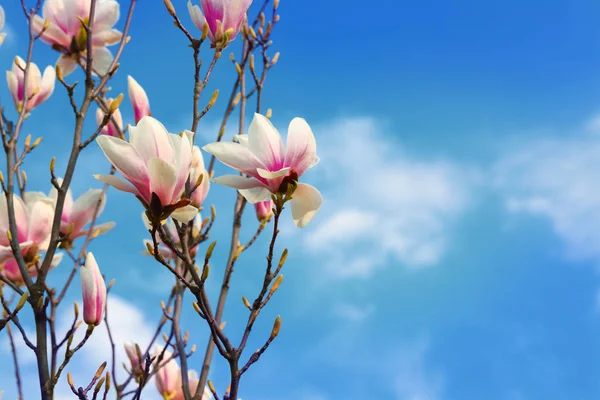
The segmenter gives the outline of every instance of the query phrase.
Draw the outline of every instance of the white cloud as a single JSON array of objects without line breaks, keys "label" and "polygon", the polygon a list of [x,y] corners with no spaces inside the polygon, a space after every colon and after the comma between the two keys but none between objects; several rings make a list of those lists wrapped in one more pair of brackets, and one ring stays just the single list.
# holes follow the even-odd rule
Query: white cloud
[{"label": "white cloud", "polygon": [[[127,359],[124,349],[124,343],[128,341],[135,341],[143,349],[148,345],[154,333],[156,324],[148,321],[141,310],[124,299],[114,295],[108,295],[108,319],[115,345],[116,359],[116,373],[120,384],[127,377],[122,365]],[[101,363],[107,360],[110,369],[112,351],[106,327],[103,323],[95,328],[91,337],[81,350],[77,353],[65,371],[71,372],[76,386],[86,386]],[[63,335],[69,328],[73,318],[72,309],[61,315],[58,332]],[[71,398],[72,394],[69,389],[63,376],[59,385],[59,393],[65,393],[66,398]],[[83,338],[86,327],[84,323],[79,329],[72,343],[77,344]],[[145,392],[144,398],[151,398],[155,395],[153,385],[150,385]]]},{"label": "white cloud", "polygon": [[549,220],[555,233],[565,242],[568,256],[578,259],[598,259],[600,255],[600,191],[600,137],[589,134],[581,135],[575,139],[540,140],[522,147],[499,162],[495,170],[495,182],[504,197],[506,207],[509,212],[517,214],[526,214],[542,217]]},{"label": "white cloud", "polygon": [[397,400],[440,400],[442,396],[444,382],[444,378],[442,373],[438,371],[432,371],[426,362],[427,357],[430,350],[429,341],[421,338],[407,346],[401,350],[395,366],[395,373],[394,386]]},{"label": "white cloud", "polygon": [[361,323],[371,315],[375,310],[375,306],[371,304],[362,306],[345,303],[339,303],[333,306],[333,310],[334,314],[345,321],[357,323]]},{"label": "white cloud", "polygon": [[313,127],[318,140],[318,152],[322,161],[315,170],[319,175],[316,184],[323,192],[325,201],[322,209],[315,219],[311,233],[305,234],[307,247],[315,253],[327,256],[326,262],[332,274],[338,277],[365,277],[371,275],[375,269],[387,263],[391,259],[408,267],[421,267],[437,264],[443,256],[449,241],[449,232],[451,224],[465,209],[471,197],[471,185],[476,181],[477,175],[474,171],[451,162],[440,160],[423,161],[407,155],[401,146],[388,132],[386,127],[369,118],[346,118],[329,125]]}]

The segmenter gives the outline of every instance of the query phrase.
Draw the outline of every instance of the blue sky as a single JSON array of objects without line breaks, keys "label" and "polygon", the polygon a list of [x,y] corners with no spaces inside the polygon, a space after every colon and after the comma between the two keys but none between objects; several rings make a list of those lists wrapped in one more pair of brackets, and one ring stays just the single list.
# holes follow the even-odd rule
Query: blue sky
[{"label": "blue sky", "polygon": [[[246,400],[325,400],[379,398],[406,400],[533,400],[594,399],[600,395],[600,279],[597,272],[600,259],[600,190],[600,73],[600,5],[592,1],[378,1],[374,6],[339,0],[316,3],[282,0],[274,47],[282,56],[267,80],[263,106],[273,109],[273,120],[283,133],[292,117],[303,116],[315,131],[321,163],[305,177],[324,193],[325,205],[309,227],[298,231],[288,219],[277,249],[291,248],[284,283],[259,321],[248,349],[257,348],[268,335],[275,315],[282,314],[282,333],[261,360],[243,377],[241,397]],[[91,248],[108,279],[117,278],[114,290],[115,327],[121,340],[147,340],[157,320],[159,302],[170,290],[169,274],[140,253],[145,235],[139,204],[131,196],[111,190],[102,220],[117,222],[115,230],[95,241]],[[191,50],[160,4],[139,4],[119,74],[111,85],[114,93],[126,92],[126,75],[131,74],[148,92],[153,114],[173,132],[189,127],[192,84]],[[32,190],[48,191],[47,164],[54,155],[63,169],[68,149],[62,146],[74,127],[64,91],[58,84],[50,101],[38,108],[27,123],[25,132],[45,139],[39,151],[26,164]],[[267,242],[264,236],[238,264],[226,313],[227,333],[237,338],[246,315],[240,296],[252,297],[258,289]],[[218,219],[212,235],[218,242],[209,294],[215,299],[225,260],[233,191],[213,184],[207,202],[217,206]],[[199,126],[199,144],[212,141],[235,71],[224,56],[208,89],[221,88],[221,99]],[[0,49],[0,67],[8,70],[15,55],[25,56],[25,24],[17,2],[4,2],[10,34]],[[92,145],[83,156],[73,185],[75,196],[100,185],[90,176],[110,168],[98,148]],[[105,357],[99,334],[94,346],[76,356],[71,370],[83,381]],[[199,350],[190,363],[199,369],[206,340],[205,328],[188,303],[183,320]],[[0,386],[7,399],[15,398],[10,359],[0,356]],[[39,43],[33,59],[40,67],[54,63],[57,55]],[[217,359],[211,377],[221,388],[227,384],[226,365]],[[35,378],[33,359],[23,347],[19,353],[27,379]],[[244,220],[243,237],[250,237],[257,224],[250,212]],[[194,30],[183,1],[173,1],[186,26]],[[67,261],[53,273],[57,282],[71,269]],[[4,84],[0,86],[0,100],[10,108],[10,97]],[[133,119],[128,102],[122,108],[126,123]],[[78,286],[72,287],[69,300],[79,300]],[[7,354],[6,339],[1,337],[0,354]],[[92,117],[86,133],[94,132]],[[228,170],[218,165],[217,174]],[[83,80],[79,73],[69,78]]]}]

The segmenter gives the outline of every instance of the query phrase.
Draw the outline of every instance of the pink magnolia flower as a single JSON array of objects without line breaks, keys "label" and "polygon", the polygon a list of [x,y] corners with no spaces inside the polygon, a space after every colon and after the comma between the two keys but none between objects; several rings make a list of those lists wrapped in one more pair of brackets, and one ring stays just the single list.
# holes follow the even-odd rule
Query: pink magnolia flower
[{"label": "pink magnolia flower", "polygon": [[102,320],[106,303],[106,288],[105,283],[93,254],[91,252],[86,255],[85,265],[80,270],[80,274],[82,286],[83,310],[83,317],[85,322],[89,325],[98,326]]},{"label": "pink magnolia flower", "polygon": [[12,70],[6,72],[8,86],[16,108],[20,111],[26,102],[26,112],[30,111],[48,99],[54,90],[55,82],[55,69],[49,65],[44,71],[43,77],[36,64],[30,63],[28,72],[27,83],[27,94],[24,93],[25,74],[26,62],[19,57],[16,57],[13,63]]},{"label": "pink magnolia flower", "polygon": [[[198,376],[196,371],[190,370],[188,373],[188,381],[191,394],[194,395],[197,389],[199,382]],[[184,395],[182,385],[181,377],[180,376],[177,392],[176,390],[175,395],[172,400],[184,400]],[[212,394],[206,385],[202,394],[201,400],[212,400],[213,398]]]},{"label": "pink magnolia flower", "polygon": [[[227,175],[215,178],[214,182],[237,189],[252,204],[270,200],[273,193],[285,193],[289,182],[296,181],[310,168],[316,165],[319,160],[316,154],[316,142],[311,129],[303,118],[294,118],[289,125],[287,140],[287,151],[278,131],[267,118],[259,114],[255,114],[247,134],[238,136],[239,143],[229,142],[218,142],[205,145],[203,149],[217,158],[223,163],[249,176]],[[293,219],[298,227],[304,227],[310,222],[322,204],[322,197],[319,191],[310,185],[299,182],[290,202]]]},{"label": "pink magnolia flower", "polygon": [[[115,137],[120,137],[120,133],[123,129],[122,115],[118,107],[112,115],[112,119],[101,129],[101,134]],[[96,122],[99,127],[104,118],[105,114],[101,108],[98,108],[96,112]],[[109,105],[111,101],[114,99],[109,99]],[[114,119],[115,122],[111,121]]]},{"label": "pink magnolia flower", "polygon": [[194,145],[192,155],[192,167],[190,171],[190,183],[191,187],[195,186],[200,176],[203,176],[201,184],[192,192],[191,197],[192,204],[200,208],[207,195],[210,188],[210,179],[207,171],[205,168],[203,157],[199,147]]},{"label": "pink magnolia flower", "polygon": [[[70,74],[77,66],[86,51],[87,34],[80,20],[88,21],[90,12],[91,0],[45,0],[43,8],[43,17],[35,15],[31,25],[36,35],[42,32],[45,21],[49,22],[47,28],[43,33],[41,39],[62,53],[58,61],[63,76]],[[96,74],[102,75],[106,74],[113,60],[113,56],[106,46],[116,44],[121,40],[122,33],[112,28],[119,19],[120,11],[118,2],[114,0],[97,0],[94,18],[91,28],[92,36],[92,46],[93,68]]]},{"label": "pink magnolia flower", "polygon": [[[224,47],[230,42],[233,41],[247,17],[246,13],[253,0],[201,0],[202,10],[196,5],[194,6],[191,1],[188,1],[188,9],[191,19],[198,29],[202,31],[205,23],[208,24],[208,36],[214,47],[220,45]],[[225,39],[225,32],[230,31],[226,42],[222,43]]]},{"label": "pink magnolia flower", "polygon": [[140,359],[140,356],[143,356],[140,350],[139,354],[138,353],[139,346],[133,342],[128,342],[124,344],[125,351],[127,356],[130,361],[131,367],[131,372],[136,376],[140,375],[144,372],[145,364],[144,360]]},{"label": "pink magnolia flower", "polygon": [[96,178],[115,187],[116,189],[134,194],[144,205],[147,209],[156,208],[158,200],[161,207],[177,208],[171,213],[172,217],[182,222],[187,222],[194,218],[199,210],[191,205],[178,206],[185,188],[192,160],[192,141],[193,133],[185,130],[182,135],[170,134],[160,122],[152,117],[146,116],[141,119],[137,126],[129,126],[129,142],[121,139],[105,135],[99,136],[96,140],[107,158],[123,176],[128,182],[112,175],[95,175]]},{"label": "pink magnolia flower", "polygon": [[[29,273],[33,277],[37,276],[36,260],[39,253],[47,250],[50,240],[54,211],[53,202],[40,193],[31,192],[26,194],[26,201],[13,194],[14,210],[19,246],[24,259],[28,266]],[[21,285],[24,281],[6,235],[9,230],[8,211],[6,198],[3,194],[0,198],[0,265],[3,265],[2,274],[10,280]],[[52,260],[52,267],[59,264],[63,254],[57,253]]]},{"label": "pink magnolia flower", "polygon": [[[2,30],[4,26],[5,22],[5,15],[4,10],[0,5],[0,30]],[[0,45],[2,44],[6,36],[6,33],[0,33]]]},{"label": "pink magnolia flower", "polygon": [[[167,349],[164,353],[163,359],[160,362],[161,367],[157,372],[155,376],[155,382],[159,393],[166,399],[172,399],[175,394],[181,385],[180,369],[175,359],[171,358],[172,354]],[[158,356],[163,350],[156,352],[156,362],[158,362]],[[169,361],[165,363],[166,360],[170,360]]]},{"label": "pink magnolia flower", "polygon": [[135,122],[137,123],[145,116],[151,116],[149,101],[147,95],[145,91],[139,83],[132,77],[128,75],[128,92],[131,103],[133,107],[134,113]]},{"label": "pink magnolia flower", "polygon": [[[106,203],[106,196],[101,189],[91,189],[78,198],[74,201],[71,189],[69,188],[66,194],[61,219],[60,234],[67,236],[67,241],[72,241],[77,238],[87,236],[90,229],[84,229],[86,225],[92,221],[98,204],[100,201],[97,217],[102,213]],[[94,231],[100,234],[106,233],[115,226],[114,221],[94,226]],[[58,196],[58,191],[53,187],[49,196],[51,200],[55,203]],[[62,179],[58,179],[58,183],[62,185]]]},{"label": "pink magnolia flower", "polygon": [[[170,237],[177,248],[177,249],[181,250],[179,234],[178,233],[175,224],[172,219],[168,219],[164,222],[163,226],[166,232]],[[157,233],[157,237],[159,245],[158,250],[165,259],[176,259],[176,254],[165,244]],[[197,239],[200,234],[202,226],[202,220],[200,212],[194,217],[192,227],[192,237]],[[142,217],[146,229],[151,230],[152,226],[145,212],[143,212]],[[151,255],[147,250],[148,243],[152,249],[153,247],[153,240],[144,239],[145,250],[142,253],[146,255]],[[194,255],[198,247],[198,244],[190,249],[190,253]]]},{"label": "pink magnolia flower", "polygon": [[274,204],[272,200],[268,200],[268,201],[259,202],[254,204],[257,218],[260,222],[262,222],[268,219],[269,219],[272,214],[272,210],[274,206]]}]

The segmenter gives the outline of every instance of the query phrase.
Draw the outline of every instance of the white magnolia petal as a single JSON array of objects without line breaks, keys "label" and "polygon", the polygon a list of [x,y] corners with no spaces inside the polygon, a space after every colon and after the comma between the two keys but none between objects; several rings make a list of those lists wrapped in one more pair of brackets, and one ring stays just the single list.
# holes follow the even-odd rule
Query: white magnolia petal
[{"label": "white magnolia petal", "polygon": [[188,205],[175,210],[171,215],[172,218],[182,223],[187,223],[195,218],[199,210],[195,207],[191,205]]},{"label": "white magnolia petal", "polygon": [[217,177],[213,179],[213,182],[237,189],[247,189],[259,187],[266,187],[261,182],[255,179],[243,177],[238,175],[222,175],[224,176]]},{"label": "white magnolia petal", "polygon": [[77,60],[76,60],[71,57],[63,55],[61,55],[58,60],[56,65],[60,67],[60,71],[63,77],[64,77],[72,73],[76,68],[78,64],[77,65]]},{"label": "white magnolia petal", "polygon": [[297,227],[302,228],[308,225],[318,211],[323,201],[321,193],[314,187],[310,185],[299,183],[294,193],[290,202],[292,214],[292,216]]},{"label": "white magnolia petal", "polygon": [[226,142],[216,142],[204,146],[203,150],[213,155],[224,164],[230,167],[250,175],[256,175],[256,169],[259,168],[267,169],[265,165],[246,147],[238,143]]},{"label": "white magnolia petal", "polygon": [[125,192],[131,193],[136,195],[140,195],[139,191],[132,185],[124,180],[113,175],[103,174],[95,174],[94,177],[100,181],[108,184],[112,186],[116,189]]},{"label": "white magnolia petal", "polygon": [[272,193],[267,188],[261,187],[255,187],[257,188],[243,189],[238,191],[249,203],[254,204],[259,203],[265,201],[271,200]]},{"label": "white magnolia petal", "polygon": [[131,182],[136,183],[145,184],[148,177],[148,171],[146,166],[139,154],[136,148],[129,143],[118,138],[102,135],[95,139],[107,158],[124,177]]},{"label": "white magnolia petal", "polygon": [[275,179],[280,177],[287,176],[291,168],[287,167],[281,169],[277,171],[269,171],[259,168],[257,170],[258,174],[263,178],[268,179]]}]

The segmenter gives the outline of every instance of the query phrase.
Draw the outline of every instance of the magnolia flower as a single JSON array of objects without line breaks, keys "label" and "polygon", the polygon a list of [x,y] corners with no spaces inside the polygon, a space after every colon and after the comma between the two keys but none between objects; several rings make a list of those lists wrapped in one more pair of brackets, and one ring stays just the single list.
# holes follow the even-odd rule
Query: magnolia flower
[{"label": "magnolia flower", "polygon": [[[63,76],[70,74],[77,66],[80,60],[84,62],[85,58],[81,58],[86,52],[87,35],[81,21],[88,22],[90,13],[91,0],[45,0],[43,8],[43,18],[36,14],[32,21],[32,28],[35,34],[39,34],[43,31],[41,39],[62,53],[58,61]],[[113,60],[112,53],[105,47],[118,43],[121,39],[122,33],[112,28],[119,19],[120,10],[118,2],[114,0],[97,0],[94,18],[91,26],[92,38],[92,65],[94,72],[100,75],[106,74]],[[48,25],[44,31],[45,20]]]},{"label": "magnolia flower", "polygon": [[[172,355],[167,349],[164,353],[163,359],[160,362],[161,368],[155,373],[155,380],[158,391],[165,399],[172,399],[175,394],[180,387],[181,378],[180,375],[180,369],[176,362],[172,357]],[[158,355],[163,351],[159,351],[156,355],[156,362],[158,362]],[[170,360],[166,362],[166,364],[164,360]]]},{"label": "magnolia flower", "polygon": [[[310,168],[316,165],[319,160],[316,154],[316,142],[311,129],[303,118],[294,118],[289,125],[286,149],[279,133],[267,118],[259,114],[255,114],[247,134],[238,136],[239,143],[227,142],[218,142],[205,145],[203,149],[217,158],[223,163],[249,176],[227,175],[215,178],[214,182],[235,188],[252,204],[269,200],[272,194],[279,193],[286,194],[289,184],[296,181]],[[312,186],[299,182],[290,202],[293,219],[298,227],[304,227],[310,222],[322,204],[322,197],[319,191]]]},{"label": "magnolia flower", "polygon": [[[96,208],[100,202],[96,218],[102,213],[106,203],[106,196],[102,189],[91,189],[74,201],[71,189],[69,188],[66,193],[61,218],[60,234],[67,236],[67,241],[72,241],[77,238],[89,235],[89,230],[83,228],[94,219],[94,214],[96,214]],[[94,226],[94,231],[98,234],[102,234],[107,232],[115,226],[115,222],[110,222]],[[50,193],[50,198],[55,204],[58,196],[58,191],[53,187]],[[62,185],[62,179],[58,179],[58,184]]]},{"label": "magnolia flower", "polygon": [[131,367],[131,372],[136,376],[141,375],[144,371],[145,362],[141,358],[142,354],[137,344],[133,342],[128,342],[124,344],[125,351],[127,356],[130,361]]},{"label": "magnolia flower", "polygon": [[259,202],[254,204],[257,218],[260,222],[262,222],[269,219],[272,214],[272,210],[274,206],[274,204],[272,200],[268,200],[268,201]]},{"label": "magnolia flower", "polygon": [[112,175],[94,175],[97,179],[109,184],[122,191],[133,193],[153,215],[164,219],[170,215],[181,222],[187,222],[194,218],[199,209],[188,204],[181,198],[184,191],[192,160],[192,141],[193,133],[185,130],[182,135],[170,134],[160,122],[152,117],[146,116],[141,119],[136,127],[129,126],[129,142],[119,138],[103,135],[99,136],[96,140],[109,160],[128,182]]},{"label": "magnolia flower", "polygon": [[[13,194],[14,211],[17,231],[17,240],[31,277],[37,276],[36,260],[39,252],[47,251],[49,245],[54,211],[53,202],[42,194],[36,193],[26,193],[26,201]],[[24,282],[19,269],[8,239],[9,224],[6,198],[3,194],[0,198],[0,264],[3,264],[2,272],[5,277],[14,282],[20,284]],[[59,264],[62,258],[62,254],[54,254],[51,266],[52,268]]]},{"label": "magnolia flower", "polygon": [[[175,224],[172,219],[168,219],[163,223],[163,228],[172,240],[177,249],[181,250],[179,234],[178,233]],[[158,249],[162,256],[167,259],[176,258],[176,254],[163,242],[158,233],[156,235],[159,245]],[[202,220],[201,215],[199,212],[193,220],[192,229],[192,237],[196,239],[200,234],[202,226]],[[147,229],[151,231],[152,226],[145,212],[142,215],[143,222]],[[152,240],[144,240],[145,249],[142,254],[151,255],[147,249],[149,244],[152,249],[154,246]],[[198,245],[194,245],[190,250],[192,255],[196,253]]]},{"label": "magnolia flower", "polygon": [[190,198],[193,205],[197,207],[200,207],[204,201],[208,193],[210,186],[210,179],[207,171],[205,168],[203,157],[199,147],[194,145],[192,155],[192,167],[190,171],[190,185],[193,189],[197,183],[201,175],[203,176],[201,183],[192,193]]},{"label": "magnolia flower", "polygon": [[[4,26],[5,22],[5,15],[4,10],[0,5],[0,30],[2,30]],[[0,45],[2,44],[6,36],[6,33],[0,33]]]},{"label": "magnolia flower", "polygon": [[229,42],[233,41],[239,31],[241,26],[246,19],[246,13],[253,0],[201,0],[202,10],[197,6],[192,5],[192,1],[188,1],[188,11],[193,22],[201,32],[205,24],[208,24],[208,36],[214,47],[221,46],[225,47]]},{"label": "magnolia flower", "polygon": [[91,252],[87,254],[84,266],[80,270],[80,274],[82,286],[83,310],[83,318],[86,324],[96,326],[100,324],[102,320],[106,303],[106,286],[95,259]]},{"label": "magnolia flower", "polygon": [[[123,128],[122,116],[120,110],[117,108],[112,115],[111,120],[101,129],[101,134],[116,137],[120,137],[120,132],[122,132]],[[104,111],[99,107],[96,112],[96,122],[98,126],[100,126],[105,116]],[[109,105],[111,101],[114,99],[109,99]],[[114,120],[115,122],[111,121]]]},{"label": "magnolia flower", "polygon": [[[188,373],[188,380],[190,392],[193,396],[197,389],[199,382],[198,376],[196,372],[191,369]],[[181,377],[180,378],[178,388],[172,400],[184,400],[184,393],[183,393]],[[212,394],[207,386],[205,386],[202,395],[201,400],[212,400],[213,398]]]},{"label": "magnolia flower", "polygon": [[54,90],[55,82],[55,69],[49,65],[44,71],[43,77],[36,64],[30,62],[27,77],[27,93],[24,94],[26,61],[17,56],[13,63],[12,70],[6,72],[8,87],[13,99],[16,108],[20,112],[25,102],[26,104],[25,111],[28,112],[48,99]]},{"label": "magnolia flower", "polygon": [[128,76],[128,91],[129,97],[133,107],[134,113],[135,122],[137,123],[145,116],[151,116],[149,101],[146,93],[140,84],[134,79],[130,76]]}]

